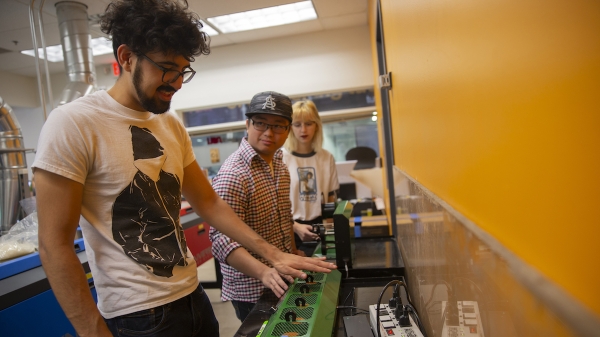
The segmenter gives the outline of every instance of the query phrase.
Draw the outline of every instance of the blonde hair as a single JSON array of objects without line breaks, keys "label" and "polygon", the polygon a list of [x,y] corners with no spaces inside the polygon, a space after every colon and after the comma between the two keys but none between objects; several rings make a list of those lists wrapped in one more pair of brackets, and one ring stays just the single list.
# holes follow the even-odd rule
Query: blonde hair
[{"label": "blonde hair", "polygon": [[[305,122],[310,121],[315,122],[316,126],[315,132],[312,141],[312,147],[315,152],[322,150],[323,137],[322,122],[315,104],[309,100],[302,100],[294,103],[292,107],[293,111],[292,118],[292,123],[299,122]],[[283,147],[290,153],[296,151],[298,147],[298,141],[293,132],[290,133]]]}]

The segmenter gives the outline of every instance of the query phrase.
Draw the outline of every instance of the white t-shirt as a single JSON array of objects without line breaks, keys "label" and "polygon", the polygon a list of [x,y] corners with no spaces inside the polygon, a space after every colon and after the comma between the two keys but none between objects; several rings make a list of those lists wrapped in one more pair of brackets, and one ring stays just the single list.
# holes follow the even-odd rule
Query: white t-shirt
[{"label": "white t-shirt", "polygon": [[132,110],[121,105],[105,91],[99,91],[57,108],[51,113],[42,130],[33,167],[57,174],[83,184],[82,216],[86,220],[81,224],[88,260],[98,295],[98,308],[106,319],[163,305],[190,294],[198,285],[196,265],[192,255],[188,250],[179,218],[183,169],[195,160],[189,136],[181,122],[173,113],[156,114]]},{"label": "white t-shirt", "polygon": [[321,204],[327,202],[328,196],[339,189],[339,185],[335,161],[332,155],[327,151],[323,149],[319,151],[306,154],[290,153],[284,150],[283,153],[283,159],[289,169],[291,181],[290,190],[290,196],[292,203],[292,211],[294,220],[313,220],[321,215]]}]

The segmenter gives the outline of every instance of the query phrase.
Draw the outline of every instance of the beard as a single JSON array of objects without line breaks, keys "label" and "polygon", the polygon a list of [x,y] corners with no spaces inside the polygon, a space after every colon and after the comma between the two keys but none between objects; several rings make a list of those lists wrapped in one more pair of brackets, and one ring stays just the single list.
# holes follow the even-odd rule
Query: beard
[{"label": "beard", "polygon": [[[139,61],[136,65],[135,71],[133,75],[133,84],[137,94],[139,101],[143,108],[155,114],[160,114],[164,113],[168,111],[170,107],[170,101],[162,101],[157,98],[152,98],[147,96],[142,89],[141,85],[142,81],[141,63]],[[156,89],[159,90],[170,91],[175,92],[176,90],[168,85],[163,85]]]}]

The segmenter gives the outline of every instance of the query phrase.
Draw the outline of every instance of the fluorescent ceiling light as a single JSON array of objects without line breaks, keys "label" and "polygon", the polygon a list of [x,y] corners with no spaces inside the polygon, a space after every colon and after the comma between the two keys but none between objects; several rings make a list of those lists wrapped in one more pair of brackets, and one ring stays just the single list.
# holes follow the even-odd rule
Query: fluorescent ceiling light
[{"label": "fluorescent ceiling light", "polygon": [[[113,50],[112,41],[104,37],[97,38],[91,39],[92,54],[95,56],[108,54],[112,54]],[[55,45],[51,46],[47,46],[46,50],[48,57],[48,61],[53,62],[59,62],[63,61],[63,54],[61,45]],[[211,36],[220,34],[210,26],[203,21],[201,21],[203,25],[201,30],[205,32]],[[35,57],[35,54],[33,49],[29,50],[24,50],[20,53],[27,55]],[[38,48],[38,52],[40,59],[44,59],[43,48]]]},{"label": "fluorescent ceiling light", "polygon": [[91,40],[92,52],[94,56],[108,54],[113,54],[113,47],[112,40],[110,40],[104,37],[98,37],[100,38],[95,38]]},{"label": "fluorescent ceiling light", "polygon": [[227,33],[250,30],[287,24],[316,19],[317,15],[313,6],[312,1],[303,1],[295,3],[249,11],[209,18],[207,20],[223,33]]},{"label": "fluorescent ceiling light", "polygon": [[[61,45],[53,45],[55,46],[50,46],[46,47],[47,59],[51,62],[59,62],[63,60],[63,57]],[[35,52],[32,48],[31,50],[25,50],[21,51],[21,53],[27,55],[35,57]],[[40,58],[40,59],[44,59],[44,57],[43,48],[38,48],[38,54]]]},{"label": "fluorescent ceiling light", "polygon": [[[92,52],[94,56],[100,55],[109,54],[113,53],[112,41],[102,37],[91,39]],[[63,61],[63,54],[61,45],[55,45],[46,47],[46,52],[48,56],[48,61],[53,62],[59,62]],[[21,53],[27,55],[35,57],[35,53],[33,49],[21,51]],[[38,48],[38,54],[40,59],[44,59],[43,48]]]},{"label": "fluorescent ceiling light", "polygon": [[205,32],[206,33],[210,36],[218,35],[219,33],[212,27],[202,20],[200,20],[203,26],[200,30]]}]

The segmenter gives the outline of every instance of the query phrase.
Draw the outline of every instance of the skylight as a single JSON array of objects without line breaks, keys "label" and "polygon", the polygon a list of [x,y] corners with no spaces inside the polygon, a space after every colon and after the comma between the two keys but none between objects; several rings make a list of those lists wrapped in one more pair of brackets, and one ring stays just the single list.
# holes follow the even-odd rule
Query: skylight
[{"label": "skylight", "polygon": [[202,20],[200,20],[203,26],[200,30],[205,32],[206,33],[210,36],[218,35],[219,33],[212,27]]},{"label": "skylight", "polygon": [[[104,37],[97,38],[91,39],[92,54],[95,56],[113,53],[112,41]],[[48,62],[60,62],[64,60],[62,49],[61,45],[46,46],[46,50],[48,57]],[[201,20],[203,26],[201,30],[205,32],[210,36],[218,35],[219,33],[210,26]],[[35,57],[35,54],[33,49],[29,50],[24,50],[20,53],[27,55]],[[44,59],[43,48],[38,48],[38,52],[40,59]]]},{"label": "skylight", "polygon": [[[92,54],[95,56],[113,53],[112,41],[102,37],[91,39]],[[46,50],[48,57],[48,62],[60,62],[64,60],[62,49],[61,45],[46,46]],[[35,57],[35,52],[32,48],[31,50],[24,50],[20,53],[27,55]],[[38,48],[38,52],[40,59],[44,59],[43,48]]]},{"label": "skylight", "polygon": [[313,6],[312,1],[302,1],[295,3],[277,6],[237,13],[209,18],[207,20],[219,30],[223,33],[229,33],[282,25],[316,19],[317,15]]}]

